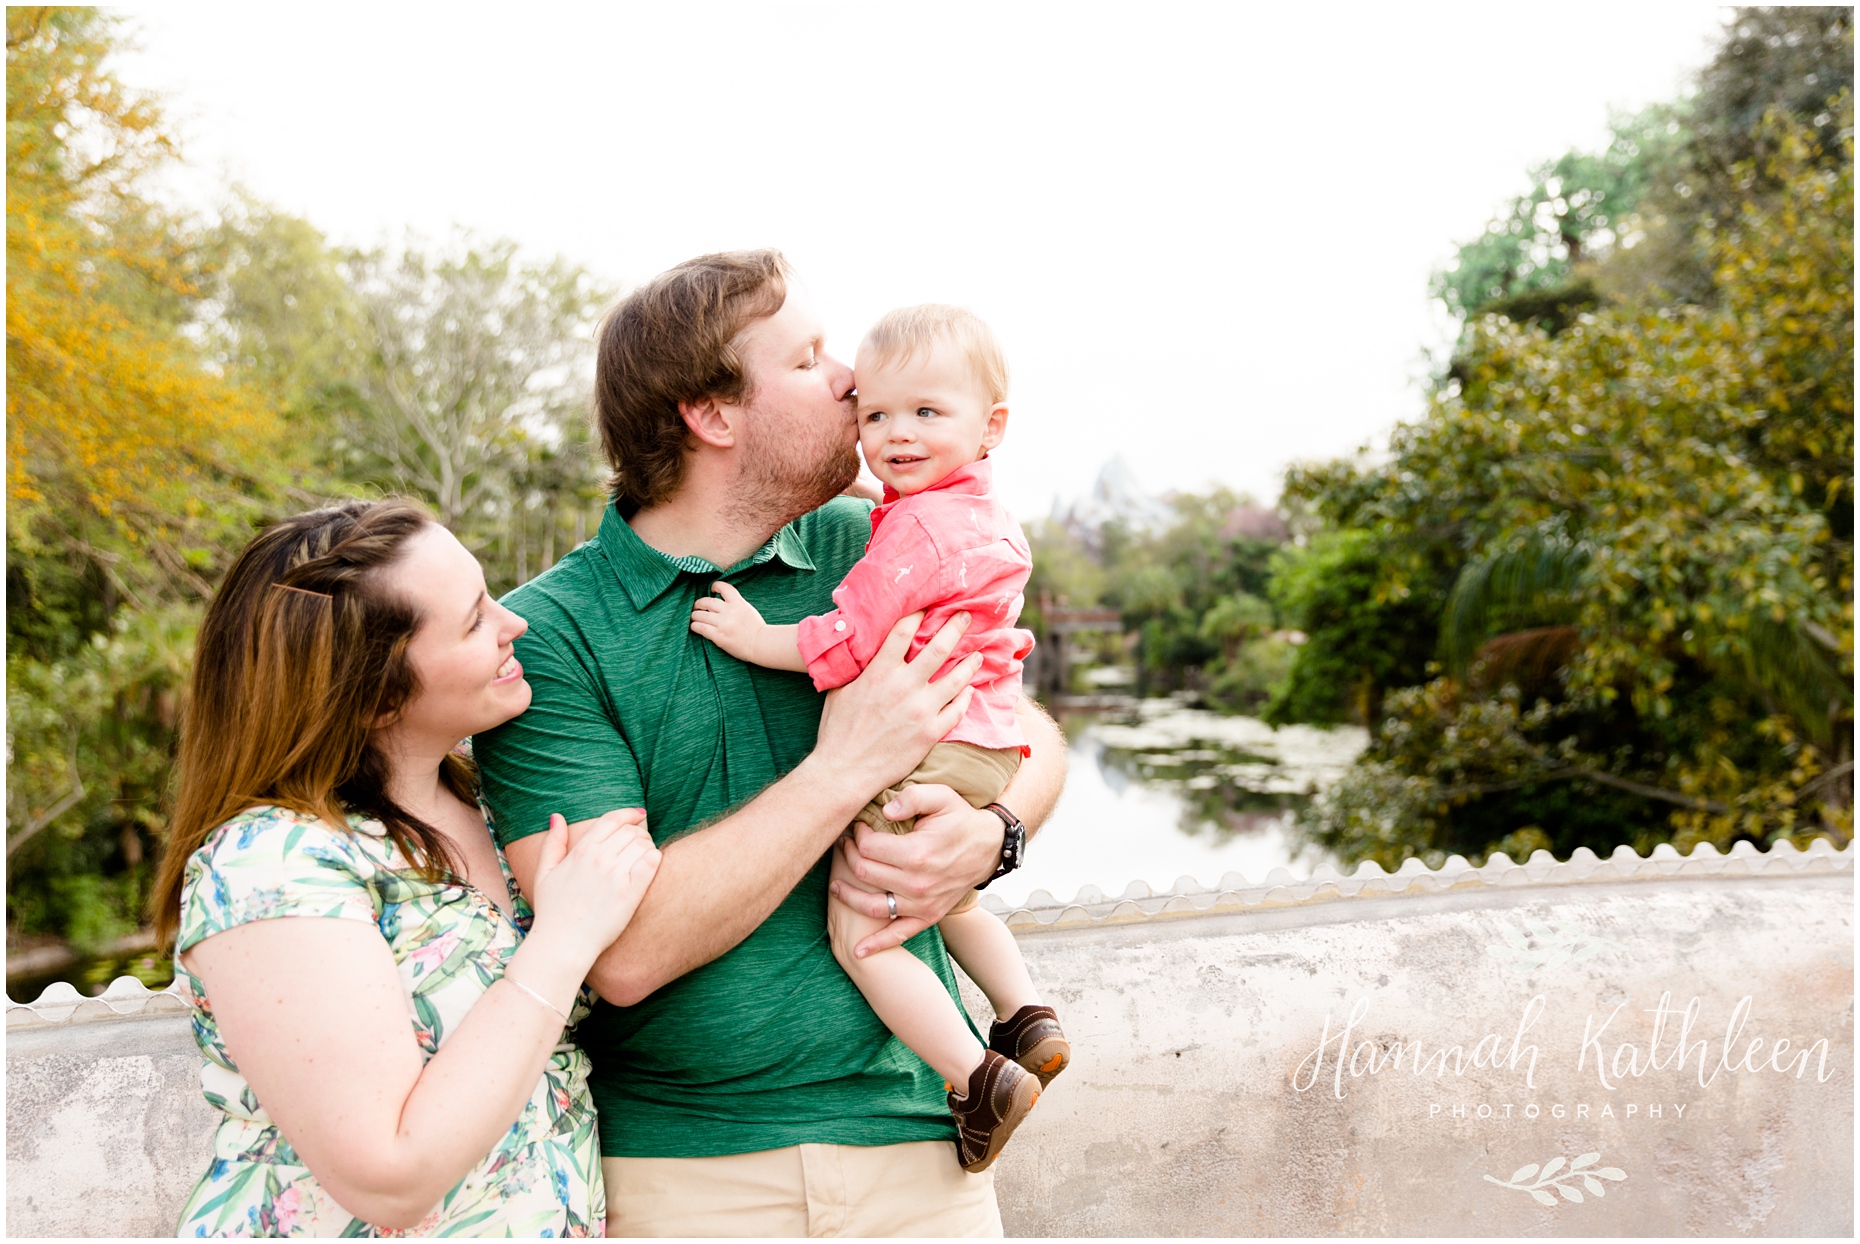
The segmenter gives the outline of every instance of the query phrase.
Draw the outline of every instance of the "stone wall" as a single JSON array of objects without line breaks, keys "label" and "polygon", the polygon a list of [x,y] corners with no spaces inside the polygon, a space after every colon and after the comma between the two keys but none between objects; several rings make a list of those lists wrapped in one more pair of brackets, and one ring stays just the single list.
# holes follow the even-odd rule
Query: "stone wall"
[{"label": "stone wall", "polygon": [[[1139,884],[1114,900],[1090,889],[1065,905],[1036,894],[1027,909],[1000,913],[1017,932],[1035,978],[1064,1016],[1076,1055],[995,1168],[1009,1235],[1632,1235],[1853,1234],[1853,852],[1807,851],[1633,855],[1466,865],[1272,879],[1152,894]],[[205,1161],[211,1117],[199,1097],[191,1035],[174,999],[124,984],[100,1001],[62,994],[8,1010],[6,1231],[11,1235],[161,1234]]]}]

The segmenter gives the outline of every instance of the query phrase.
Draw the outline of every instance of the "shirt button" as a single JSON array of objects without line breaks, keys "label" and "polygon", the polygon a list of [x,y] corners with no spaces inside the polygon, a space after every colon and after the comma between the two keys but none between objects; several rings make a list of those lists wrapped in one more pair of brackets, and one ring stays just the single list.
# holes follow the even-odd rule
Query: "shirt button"
[{"label": "shirt button", "polygon": [[835,623],[835,632],[843,632],[846,628],[846,624],[844,620],[840,620]]}]

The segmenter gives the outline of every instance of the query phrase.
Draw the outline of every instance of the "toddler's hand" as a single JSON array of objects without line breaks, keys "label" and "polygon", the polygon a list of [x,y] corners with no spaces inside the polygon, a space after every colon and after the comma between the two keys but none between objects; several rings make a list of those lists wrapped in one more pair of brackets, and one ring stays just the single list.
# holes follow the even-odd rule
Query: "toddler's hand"
[{"label": "toddler's hand", "polygon": [[758,611],[728,582],[713,583],[714,597],[701,597],[695,602],[690,624],[692,630],[715,643],[726,652],[739,659],[753,661],[756,645],[766,625]]}]

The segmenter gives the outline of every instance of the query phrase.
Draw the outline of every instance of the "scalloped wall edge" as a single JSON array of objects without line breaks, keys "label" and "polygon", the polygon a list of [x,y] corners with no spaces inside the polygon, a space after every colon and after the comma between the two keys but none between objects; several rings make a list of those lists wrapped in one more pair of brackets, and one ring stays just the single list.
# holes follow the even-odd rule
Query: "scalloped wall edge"
[{"label": "scalloped wall edge", "polygon": [[1566,863],[1539,849],[1522,865],[1497,851],[1479,868],[1457,854],[1433,870],[1410,856],[1394,874],[1366,860],[1347,876],[1331,865],[1319,865],[1307,879],[1294,878],[1285,868],[1276,868],[1259,884],[1231,871],[1213,888],[1184,875],[1168,891],[1154,891],[1143,881],[1132,882],[1121,895],[1110,896],[1093,886],[1085,886],[1071,902],[1061,902],[1042,889],[1014,909],[985,893],[981,903],[1018,933],[1169,917],[1310,905],[1352,898],[1437,893],[1444,890],[1477,887],[1550,887],[1599,882],[1850,872],[1854,865],[1853,843],[1836,849],[1827,838],[1817,838],[1804,850],[1783,839],[1765,852],[1742,840],[1725,854],[1702,842],[1685,857],[1669,844],[1658,844],[1646,858],[1622,844],[1605,860],[1586,848],[1576,848]]},{"label": "scalloped wall edge", "polygon": [[[1838,848],[1819,837],[1803,850],[1784,839],[1764,852],[1741,840],[1726,854],[1703,842],[1685,857],[1669,844],[1658,844],[1646,858],[1622,844],[1606,860],[1581,847],[1566,862],[1541,849],[1520,865],[1500,851],[1478,868],[1457,854],[1433,870],[1411,857],[1393,874],[1366,860],[1349,875],[1322,864],[1307,878],[1299,879],[1277,867],[1259,884],[1230,871],[1212,888],[1184,875],[1166,892],[1136,880],[1115,898],[1088,884],[1066,903],[1039,889],[1014,909],[985,892],[980,903],[1018,933],[1319,904],[1354,898],[1428,894],[1475,887],[1552,887],[1629,880],[1695,879],[1853,872],[1854,844]],[[117,977],[100,997],[85,996],[68,983],[56,982],[30,1003],[6,999],[7,1030],[185,1013],[191,1009],[177,982],[154,992],[133,977]]]}]

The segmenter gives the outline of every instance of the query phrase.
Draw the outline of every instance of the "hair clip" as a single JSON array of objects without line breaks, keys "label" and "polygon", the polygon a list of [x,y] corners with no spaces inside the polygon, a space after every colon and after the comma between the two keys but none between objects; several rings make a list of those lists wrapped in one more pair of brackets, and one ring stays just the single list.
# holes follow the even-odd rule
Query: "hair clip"
[{"label": "hair clip", "polygon": [[286,584],[273,582],[272,588],[295,592],[310,596],[333,601],[333,597],[328,593],[305,589]]}]

